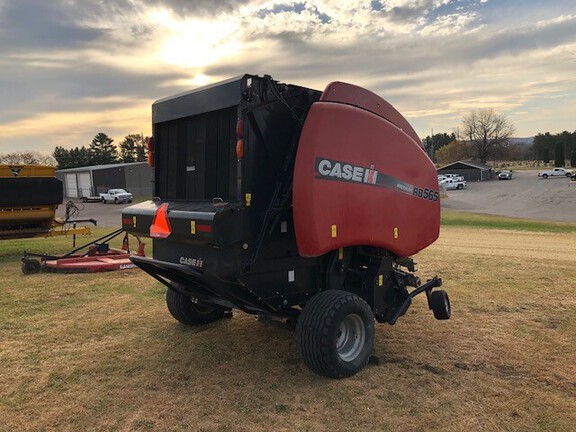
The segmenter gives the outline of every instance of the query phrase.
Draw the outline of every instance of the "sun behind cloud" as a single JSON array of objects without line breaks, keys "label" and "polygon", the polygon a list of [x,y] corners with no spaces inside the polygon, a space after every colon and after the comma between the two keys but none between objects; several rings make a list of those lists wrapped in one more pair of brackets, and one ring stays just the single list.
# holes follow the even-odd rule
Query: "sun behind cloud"
[{"label": "sun behind cloud", "polygon": [[161,62],[184,68],[200,68],[217,63],[220,59],[233,57],[237,55],[241,48],[241,42],[238,37],[240,22],[232,17],[222,17],[215,19],[179,18],[167,10],[157,10],[149,13],[149,19],[163,30],[156,33],[163,36],[163,40],[159,45],[159,51],[156,58]]}]

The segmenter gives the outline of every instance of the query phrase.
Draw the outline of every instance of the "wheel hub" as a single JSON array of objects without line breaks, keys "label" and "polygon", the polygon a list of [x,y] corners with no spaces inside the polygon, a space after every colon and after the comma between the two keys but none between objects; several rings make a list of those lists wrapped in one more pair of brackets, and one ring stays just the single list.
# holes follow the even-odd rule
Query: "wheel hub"
[{"label": "wheel hub", "polygon": [[366,336],[366,330],[362,318],[356,314],[350,314],[344,318],[340,324],[336,337],[336,348],[339,356],[343,361],[350,362],[357,358],[361,351],[364,345]]}]

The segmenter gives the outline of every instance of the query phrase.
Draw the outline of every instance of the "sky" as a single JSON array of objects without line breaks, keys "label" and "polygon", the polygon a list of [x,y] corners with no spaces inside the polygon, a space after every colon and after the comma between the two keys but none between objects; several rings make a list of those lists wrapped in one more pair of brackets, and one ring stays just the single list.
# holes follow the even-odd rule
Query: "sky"
[{"label": "sky", "polygon": [[576,1],[570,0],[340,0],[290,1],[176,0],[0,0],[0,152],[37,151],[48,154],[57,146],[68,148],[88,146],[97,133],[104,132],[118,143],[129,133],[151,134],[151,103],[157,99],[246,73],[271,75],[275,80],[322,90],[331,81],[344,81],[365,87],[385,98],[407,118],[421,138],[434,133],[457,131],[465,115],[478,108],[492,108],[513,123],[516,137],[576,130]]}]

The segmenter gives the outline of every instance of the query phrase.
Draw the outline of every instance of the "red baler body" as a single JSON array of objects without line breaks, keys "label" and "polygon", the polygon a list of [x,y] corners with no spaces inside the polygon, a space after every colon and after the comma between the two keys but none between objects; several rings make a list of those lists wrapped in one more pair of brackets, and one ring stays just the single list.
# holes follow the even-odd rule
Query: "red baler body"
[{"label": "red baler body", "polygon": [[320,100],[313,104],[307,116],[300,139],[295,163],[293,207],[295,232],[300,256],[318,256],[341,247],[368,245],[383,248],[401,257],[409,256],[425,248],[438,238],[440,223],[440,201],[435,167],[424,151],[416,134],[400,113],[378,96],[362,88],[337,82],[329,84]]}]

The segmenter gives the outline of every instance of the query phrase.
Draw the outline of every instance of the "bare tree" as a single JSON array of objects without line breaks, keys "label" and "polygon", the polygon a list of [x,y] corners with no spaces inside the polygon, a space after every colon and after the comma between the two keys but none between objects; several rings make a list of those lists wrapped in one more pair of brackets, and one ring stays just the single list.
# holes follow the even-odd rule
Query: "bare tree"
[{"label": "bare tree", "polygon": [[56,161],[52,156],[43,154],[35,151],[20,151],[16,152],[4,154],[0,154],[0,163],[9,164],[42,165],[55,166],[58,165]]},{"label": "bare tree", "polygon": [[509,144],[511,136],[514,132],[514,126],[506,120],[504,116],[497,114],[492,108],[475,110],[463,118],[463,134],[470,143],[475,152],[476,157],[483,163],[490,157]]}]

